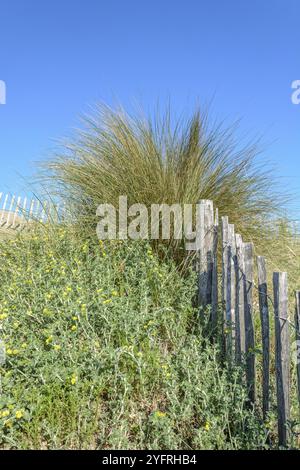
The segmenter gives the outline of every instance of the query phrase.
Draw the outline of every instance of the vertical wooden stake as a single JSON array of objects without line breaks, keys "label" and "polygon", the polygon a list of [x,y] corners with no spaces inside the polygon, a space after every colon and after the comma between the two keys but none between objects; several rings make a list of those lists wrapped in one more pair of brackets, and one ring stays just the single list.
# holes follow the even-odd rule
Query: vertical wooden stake
[{"label": "vertical wooden stake", "polygon": [[228,284],[227,301],[227,305],[226,309],[227,313],[227,318],[229,330],[231,345],[231,350],[230,359],[233,359],[234,356],[236,327],[235,320],[236,294],[235,271],[235,264],[236,250],[234,224],[229,224],[228,238],[229,242],[229,246],[228,257],[229,255],[228,264],[228,275],[227,280]]},{"label": "vertical wooden stake", "polygon": [[223,314],[223,326],[224,324],[223,333],[225,354],[227,358],[231,356],[232,348],[231,325],[231,310],[228,311],[228,305],[230,305],[231,297],[231,291],[228,287],[230,284],[230,277],[231,267],[230,258],[231,254],[229,236],[230,238],[230,232],[228,220],[228,216],[221,218],[222,224],[222,292]]},{"label": "vertical wooden stake", "polygon": [[254,404],[255,400],[255,337],[253,319],[253,300],[252,296],[253,282],[253,243],[244,243],[244,250],[245,274],[244,284],[245,312],[245,324],[246,362],[246,376],[248,391],[248,396],[251,404]]},{"label": "vertical wooden stake", "polygon": [[273,276],[274,302],[275,325],[276,345],[276,372],[277,394],[278,424],[279,446],[287,446],[289,435],[288,422],[290,418],[290,346],[289,335],[288,312],[288,294],[287,273],[281,272],[274,272]]},{"label": "vertical wooden stake", "polygon": [[213,254],[212,259],[213,257],[212,276],[212,308],[211,321],[213,332],[216,328],[218,319],[217,317],[218,311],[218,268],[217,263],[218,241],[218,232],[219,224],[218,209],[216,209],[213,232]]},{"label": "vertical wooden stake", "polygon": [[297,371],[297,377],[298,393],[298,397],[299,407],[300,405],[300,291],[296,291],[296,301],[295,316],[296,336],[296,351]]},{"label": "vertical wooden stake", "polygon": [[267,288],[267,278],[265,258],[260,256],[257,257],[258,279],[259,298],[259,302],[261,325],[262,340],[263,358],[263,376],[262,380],[263,398],[263,417],[265,421],[269,408],[269,396],[270,378],[269,374],[270,360],[270,343],[269,318],[268,297]]},{"label": "vertical wooden stake", "polygon": [[236,246],[235,269],[236,295],[235,316],[236,331],[235,356],[237,364],[241,364],[246,351],[245,338],[245,301],[244,292],[245,278],[244,251],[244,247],[241,235],[236,234]]},{"label": "vertical wooden stake", "polygon": [[[228,263],[228,228],[229,224],[227,216],[221,218],[222,238],[222,298],[223,308],[225,313],[225,309],[227,300],[227,285]],[[226,316],[224,312],[224,315],[224,321],[226,318]]]},{"label": "vertical wooden stake", "polygon": [[212,303],[212,283],[213,261],[213,245],[214,219],[213,202],[209,200],[201,200],[198,206],[200,222],[199,224],[200,236],[199,259],[198,295],[199,305],[203,306],[204,308]]}]

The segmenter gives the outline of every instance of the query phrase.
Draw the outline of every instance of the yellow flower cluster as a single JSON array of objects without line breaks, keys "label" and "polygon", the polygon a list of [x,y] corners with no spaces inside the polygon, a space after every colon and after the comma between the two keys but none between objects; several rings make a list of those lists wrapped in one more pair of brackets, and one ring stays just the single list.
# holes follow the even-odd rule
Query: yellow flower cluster
[{"label": "yellow flower cluster", "polygon": [[9,356],[15,356],[19,354],[19,350],[18,349],[14,349],[8,348],[6,350],[6,354]]},{"label": "yellow flower cluster", "polygon": [[[0,417],[2,418],[6,418],[10,416],[11,415],[11,411],[8,408],[1,411],[0,412]],[[24,410],[20,409],[15,411],[15,418],[19,420],[20,419],[24,417]],[[9,420],[4,424],[8,427],[11,427],[12,422],[13,421]],[[9,405],[9,408],[13,408],[12,407],[12,405]]]},{"label": "yellow flower cluster", "polygon": [[211,426],[210,427],[210,423],[207,421],[206,421],[203,426],[206,431],[209,431]]},{"label": "yellow flower cluster", "polygon": [[45,343],[46,345],[50,345],[48,344],[52,343],[53,339],[53,337],[51,334],[50,336],[46,338]]},{"label": "yellow flower cluster", "polygon": [[71,385],[75,385],[76,384],[78,380],[78,377],[74,372],[70,378],[70,381]]}]

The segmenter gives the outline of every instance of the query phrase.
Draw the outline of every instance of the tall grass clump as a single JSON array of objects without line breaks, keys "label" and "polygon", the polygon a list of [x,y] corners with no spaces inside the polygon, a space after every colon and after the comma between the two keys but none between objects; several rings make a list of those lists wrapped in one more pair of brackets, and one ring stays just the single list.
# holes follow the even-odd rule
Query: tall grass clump
[{"label": "tall grass clump", "polygon": [[[84,222],[81,226],[94,233],[96,221],[96,208],[101,203],[110,203],[118,207],[118,197],[125,194],[128,198],[128,204],[141,203],[148,207],[152,204],[195,203],[201,199],[212,199],[220,214],[228,216],[238,232],[242,234],[245,240],[254,241],[257,247],[264,245],[274,236],[271,221],[280,207],[280,197],[273,192],[274,185],[270,171],[259,164],[257,157],[258,151],[256,143],[242,146],[236,141],[234,128],[224,129],[222,125],[210,125],[208,115],[197,110],[189,119],[176,120],[169,109],[163,116],[159,114],[149,118],[139,115],[131,116],[122,109],[113,110],[105,106],[97,106],[90,117],[84,117],[84,125],[71,142],[65,144],[60,152],[46,164],[47,176],[51,178],[60,195],[76,212],[76,218]],[[175,240],[171,241],[171,245],[175,246]]]}]

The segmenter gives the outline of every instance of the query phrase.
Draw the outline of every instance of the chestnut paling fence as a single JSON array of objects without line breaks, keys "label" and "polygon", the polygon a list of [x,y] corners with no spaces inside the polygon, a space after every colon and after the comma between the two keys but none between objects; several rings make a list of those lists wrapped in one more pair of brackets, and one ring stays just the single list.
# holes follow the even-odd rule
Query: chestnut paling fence
[{"label": "chestnut paling fence", "polygon": [[60,205],[50,200],[41,200],[36,197],[23,197],[10,194],[0,193],[0,229],[9,231],[14,230],[21,230],[29,223],[33,221],[44,222],[51,220],[56,220],[63,216],[63,207]]},{"label": "chestnut paling fence", "polygon": [[[263,417],[266,421],[270,407],[270,366],[271,360],[275,362],[276,396],[279,446],[288,446],[290,437],[291,353],[291,341],[296,342],[298,402],[300,406],[300,291],[296,291],[295,308],[295,315],[293,319],[289,318],[288,305],[288,280],[286,272],[273,272],[273,289],[269,289],[265,257],[261,256],[254,258],[254,248],[252,243],[244,242],[241,236],[235,232],[235,226],[229,223],[228,217],[222,217],[219,227],[218,210],[214,211],[213,202],[208,200],[200,200],[198,207],[202,235],[197,257],[198,281],[198,303],[203,307],[210,307],[210,319],[212,330],[216,332],[220,313],[220,303],[222,307],[222,336],[225,355],[230,362],[244,367],[244,377],[247,387],[249,405],[262,408]],[[260,331],[260,339],[262,347],[262,372],[258,374],[256,368],[257,357],[256,339],[258,335],[254,328],[257,322],[253,299],[254,293],[258,295]],[[222,275],[218,275],[218,264],[217,250],[220,242],[222,251]],[[274,317],[274,334],[270,327],[270,311]],[[270,346],[272,339],[275,344],[275,353]],[[260,385],[260,398],[257,393],[257,385]],[[255,272],[257,277],[257,282],[255,282]],[[222,300],[217,298],[221,294]],[[219,287],[219,277],[221,282]]]}]

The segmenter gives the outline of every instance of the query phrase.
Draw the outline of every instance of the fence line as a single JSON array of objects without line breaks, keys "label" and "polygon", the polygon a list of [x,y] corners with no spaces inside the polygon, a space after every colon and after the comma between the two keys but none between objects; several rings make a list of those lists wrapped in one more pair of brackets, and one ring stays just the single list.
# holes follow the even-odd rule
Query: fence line
[{"label": "fence line", "polygon": [[[270,345],[271,339],[269,309],[269,303],[273,305],[275,326],[275,364],[278,431],[278,445],[283,446],[288,446],[290,435],[290,400],[291,386],[290,369],[291,365],[290,348],[290,323],[294,328],[296,334],[297,360],[297,379],[299,406],[300,408],[300,291],[296,291],[295,324],[291,322],[288,316],[288,286],[287,273],[273,272],[273,300],[268,292],[267,271],[266,262],[264,256],[258,256],[256,261],[257,265],[258,285],[254,281],[254,248],[252,243],[244,242],[241,235],[235,233],[234,225],[230,224],[227,216],[222,216],[221,222],[222,274],[221,287],[222,297],[223,327],[222,332],[225,358],[230,362],[245,366],[245,375],[248,391],[248,404],[252,407],[261,406],[263,418],[266,421],[270,407]],[[201,215],[202,229],[201,245],[198,253],[200,260],[198,264],[199,272],[199,301],[202,306],[211,305],[212,313],[215,309],[214,300],[211,296],[203,296],[205,279],[205,293],[218,288],[218,273],[211,270],[218,268],[215,261],[207,262],[216,259],[218,240],[218,224],[214,223],[214,210],[212,201],[200,200],[198,210]],[[255,337],[253,303],[253,288],[257,289],[259,302],[259,317],[261,325],[262,349],[262,403],[259,403],[256,391],[257,386]],[[217,323],[217,310],[211,318],[213,327]],[[212,244],[212,232],[214,235]]]},{"label": "fence line", "polygon": [[0,229],[9,230],[22,230],[28,223],[33,221],[44,222],[54,219],[56,220],[63,216],[64,210],[62,206],[49,200],[44,200],[42,201],[36,197],[30,197],[32,198],[18,196],[9,194],[5,194],[1,192],[0,195]]}]

